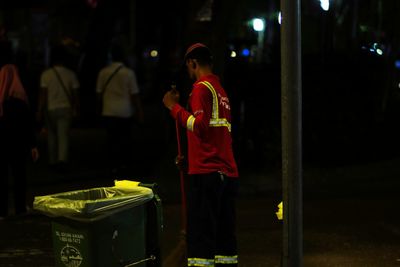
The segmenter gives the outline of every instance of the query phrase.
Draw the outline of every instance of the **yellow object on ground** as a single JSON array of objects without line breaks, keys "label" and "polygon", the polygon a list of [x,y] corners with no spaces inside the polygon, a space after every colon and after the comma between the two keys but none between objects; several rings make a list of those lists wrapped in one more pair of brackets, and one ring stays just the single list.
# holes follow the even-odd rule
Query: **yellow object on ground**
[{"label": "yellow object on ground", "polygon": [[283,202],[280,202],[278,205],[278,212],[277,210],[276,215],[278,219],[279,220],[283,220]]},{"label": "yellow object on ground", "polygon": [[127,180],[115,180],[114,183],[115,186],[113,186],[117,188],[126,189],[133,188],[139,186],[140,182],[133,181]]}]

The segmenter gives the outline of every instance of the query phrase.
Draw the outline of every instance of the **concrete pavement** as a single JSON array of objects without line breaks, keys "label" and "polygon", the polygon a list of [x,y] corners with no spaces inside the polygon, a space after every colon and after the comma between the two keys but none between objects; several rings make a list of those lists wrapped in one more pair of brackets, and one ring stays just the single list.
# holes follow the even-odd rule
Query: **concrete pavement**
[{"label": "concrete pavement", "polygon": [[[400,197],[398,193],[400,172],[400,160],[394,159],[385,161],[331,168],[306,167],[304,174],[304,266],[317,267],[331,266],[350,267],[400,266],[400,214],[399,209]],[[280,266],[282,240],[282,224],[275,217],[276,206],[281,199],[280,171],[247,170],[241,172],[241,188],[238,203],[238,232],[240,267]],[[79,128],[72,131],[72,151],[71,170],[66,173],[51,172],[47,167],[44,138],[38,140],[43,152],[41,162],[29,165],[29,193],[30,197],[72,190],[112,185],[114,177],[107,165],[107,155],[104,149],[105,133],[99,128]],[[179,179],[173,163],[175,152],[174,144],[166,137],[150,143],[144,129],[137,143],[138,152],[133,157],[133,162],[138,163],[127,172],[127,178],[148,182],[158,182],[163,203],[164,227],[162,246],[163,255],[168,255],[178,241],[180,225],[179,214]],[[24,216],[12,216],[0,222],[0,266],[55,266],[51,240],[50,218],[32,213]]]},{"label": "concrete pavement", "polygon": [[[304,204],[304,266],[315,267],[383,267],[400,266],[400,218],[393,211],[398,210],[399,198],[381,197],[379,198],[342,198],[314,199],[306,200]],[[258,198],[241,197],[238,204],[238,233],[240,265],[244,267],[271,266],[280,266],[282,239],[282,224],[275,219],[274,211],[276,200],[272,198]],[[1,235],[0,266],[53,266],[54,255],[52,249],[50,223],[47,217],[32,214],[27,216],[10,218],[0,223]],[[162,244],[163,254],[167,256],[179,239],[179,206],[175,204],[165,204],[164,209],[164,230]]]}]

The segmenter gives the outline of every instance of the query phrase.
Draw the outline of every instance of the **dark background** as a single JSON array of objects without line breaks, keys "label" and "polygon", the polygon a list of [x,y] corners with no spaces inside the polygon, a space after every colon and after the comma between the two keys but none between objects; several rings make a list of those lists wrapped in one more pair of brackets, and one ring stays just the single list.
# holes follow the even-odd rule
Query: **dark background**
[{"label": "dark background", "polygon": [[[282,251],[282,222],[276,219],[277,204],[282,200],[281,149],[280,29],[278,0],[173,0],[169,1],[87,0],[30,0],[0,1],[0,39],[12,41],[22,79],[31,101],[32,112],[36,111],[40,74],[48,66],[51,47],[62,43],[69,51],[69,67],[77,72],[80,82],[81,115],[71,130],[71,170],[63,174],[48,169],[46,136],[37,135],[41,157],[38,162],[28,164],[28,193],[31,205],[35,196],[102,186],[111,186],[116,178],[159,183],[158,192],[163,202],[164,230],[162,241],[163,257],[167,256],[180,238],[180,197],[179,174],[173,163],[177,153],[174,121],[162,104],[162,95],[175,82],[183,95],[182,105],[191,85],[180,71],[184,51],[189,44],[200,41],[210,46],[215,56],[215,72],[221,76],[232,106],[234,147],[240,174],[240,189],[238,201],[238,241],[241,266],[280,266]],[[400,0],[331,0],[328,12],[321,9],[320,0],[302,0],[303,118],[304,266],[311,267],[399,266],[400,236],[399,188],[400,164],[399,142],[400,90]],[[106,133],[95,113],[95,85],[98,72],[107,62],[107,51],[113,42],[124,46],[127,65],[133,67],[138,77],[145,114],[145,124],[135,125],[133,136],[135,144],[128,176],[117,177],[109,172],[106,145]],[[54,266],[54,254],[52,249],[50,219],[31,211],[26,216],[11,216],[0,222],[0,266]],[[267,21],[264,38],[259,41],[259,34],[252,29],[250,21],[257,16]],[[157,57],[151,57],[151,50],[158,51]],[[248,49],[249,55],[243,56],[244,49]]]},{"label": "dark background", "polygon": [[[75,127],[98,127],[95,111],[95,84],[98,72],[107,62],[107,52],[112,43],[117,43],[125,47],[126,63],[136,70],[141,90],[141,96],[147,112],[145,127],[152,128],[159,133],[153,137],[160,147],[175,141],[173,124],[160,102],[164,93],[174,81],[183,95],[191,85],[179,71],[184,50],[191,43],[201,41],[210,46],[215,54],[215,71],[221,76],[233,106],[233,126],[234,145],[240,168],[262,171],[280,169],[281,130],[280,125],[280,27],[278,21],[279,1],[229,0],[161,1],[85,0],[25,1],[11,1],[2,1],[0,5],[0,24],[5,31],[2,38],[10,40],[14,46],[20,71],[30,97],[33,111],[36,107],[40,73],[48,66],[51,47],[57,44],[64,44],[70,53],[69,66],[77,72],[81,83],[80,95],[82,104],[81,118]],[[399,24],[400,2],[395,0],[331,1],[329,11],[324,11],[320,6],[320,1],[308,0],[302,2],[303,109],[303,124],[304,160],[305,166],[323,166],[340,165],[394,158],[399,155],[399,131],[400,71],[396,63],[400,58],[399,51],[400,41]],[[252,29],[250,21],[256,17],[265,18],[266,28],[261,44],[263,48],[261,57],[257,57],[258,47],[258,33]],[[243,48],[251,51],[249,56],[242,56]],[[156,57],[149,56],[152,50],[159,52]],[[237,52],[237,57],[231,58],[232,51]]]}]

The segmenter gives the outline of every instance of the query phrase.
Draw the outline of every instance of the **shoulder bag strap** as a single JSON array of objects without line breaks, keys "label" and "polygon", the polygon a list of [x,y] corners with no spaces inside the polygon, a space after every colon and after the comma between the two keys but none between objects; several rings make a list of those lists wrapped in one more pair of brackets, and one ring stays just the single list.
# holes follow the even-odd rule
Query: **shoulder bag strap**
[{"label": "shoulder bag strap", "polygon": [[72,97],[68,91],[64,83],[56,69],[54,67],[52,68],[58,80],[62,87],[64,92],[66,95],[71,106],[72,106]]},{"label": "shoulder bag strap", "polygon": [[109,77],[103,87],[102,92],[101,90],[101,95],[105,95],[104,94],[106,90],[108,85],[112,79],[118,72],[123,66],[122,63],[121,65],[117,67],[114,71]]}]

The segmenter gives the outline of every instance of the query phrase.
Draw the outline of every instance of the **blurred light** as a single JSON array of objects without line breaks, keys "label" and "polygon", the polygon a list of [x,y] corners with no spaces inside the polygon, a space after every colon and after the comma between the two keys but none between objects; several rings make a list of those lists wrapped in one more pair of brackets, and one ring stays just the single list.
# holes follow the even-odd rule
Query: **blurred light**
[{"label": "blurred light", "polygon": [[395,67],[398,69],[400,69],[400,60],[396,60],[395,63]]},{"label": "blurred light", "polygon": [[231,51],[231,55],[230,56],[231,58],[235,58],[237,55],[238,54],[234,51]]},{"label": "blurred light", "polygon": [[378,43],[373,43],[367,46],[362,46],[361,48],[365,50],[369,50],[370,52],[378,55],[381,56],[384,54],[384,46]]},{"label": "blurred light", "polygon": [[320,5],[321,7],[324,11],[328,11],[330,6],[329,0],[320,0]]},{"label": "blurred light", "polygon": [[243,55],[241,56],[248,57],[250,54],[250,50],[246,48],[244,48],[241,53]]},{"label": "blurred light", "polygon": [[398,85],[399,89],[400,87],[400,82]]},{"label": "blurred light", "polygon": [[360,31],[363,32],[367,32],[368,30],[368,26],[362,25],[358,26],[360,27]]},{"label": "blurred light", "polygon": [[278,23],[281,24],[282,22],[282,15],[281,10],[278,15]]},{"label": "blurred light", "polygon": [[98,1],[96,0],[87,0],[87,4],[92,8],[96,8],[98,4]]},{"label": "blurred light", "polygon": [[265,25],[264,20],[259,18],[256,18],[252,20],[253,29],[258,32],[264,31],[265,27]]},{"label": "blurred light", "polygon": [[154,58],[158,56],[158,51],[156,50],[151,50],[150,52],[150,56]]},{"label": "blurred light", "polygon": [[69,37],[63,37],[61,41],[61,43],[65,46],[72,46],[79,47],[80,45],[80,43]]}]

